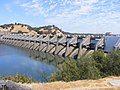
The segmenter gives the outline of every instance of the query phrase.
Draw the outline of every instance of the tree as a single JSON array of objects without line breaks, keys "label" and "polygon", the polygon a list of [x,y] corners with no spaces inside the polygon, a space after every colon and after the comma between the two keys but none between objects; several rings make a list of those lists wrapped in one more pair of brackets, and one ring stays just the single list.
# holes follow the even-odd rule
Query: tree
[{"label": "tree", "polygon": [[105,58],[104,51],[103,50],[99,50],[92,53],[94,54],[91,54],[92,58],[98,63],[102,63],[103,62]]},{"label": "tree", "polygon": [[104,65],[106,64],[105,61],[106,63],[106,58],[103,50],[97,50],[99,51],[95,51],[95,52],[91,54],[91,56],[96,62],[96,67],[100,70],[101,74],[101,76],[104,76]]},{"label": "tree", "polygon": [[14,25],[12,25],[10,30],[11,32],[14,28]]},{"label": "tree", "polygon": [[107,55],[106,60],[104,63],[104,72],[106,75],[107,76],[119,76],[120,74],[120,50],[116,50],[118,51],[113,51],[109,54]]},{"label": "tree", "polygon": [[80,59],[78,64],[79,64],[80,75],[80,79],[97,79],[101,77],[99,69],[97,68],[97,64],[95,60],[90,56],[92,55],[89,56],[85,57],[87,56],[80,58],[82,59]]},{"label": "tree", "polygon": [[59,66],[59,68],[58,72],[57,72],[51,76],[51,81],[56,81],[56,80],[60,81],[59,80],[65,81],[69,82],[67,81],[72,81],[86,79],[96,79],[100,78],[100,73],[98,68],[97,70],[96,63],[93,58],[92,59],[89,55],[89,57],[85,57],[81,58],[82,59],[77,61],[75,60],[67,60],[62,64]]},{"label": "tree", "polygon": [[77,62],[74,60],[68,60],[66,61],[62,64],[59,66],[59,71],[52,75],[51,80],[51,81],[55,81],[57,80],[60,81],[58,80],[67,81],[71,81],[80,79],[79,69],[77,65]]}]

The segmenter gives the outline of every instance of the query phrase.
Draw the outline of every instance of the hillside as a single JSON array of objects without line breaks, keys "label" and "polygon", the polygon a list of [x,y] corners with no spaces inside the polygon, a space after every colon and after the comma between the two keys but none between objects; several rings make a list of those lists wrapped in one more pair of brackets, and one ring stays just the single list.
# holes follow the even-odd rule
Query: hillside
[{"label": "hillside", "polygon": [[60,29],[54,25],[50,25],[41,27],[32,27],[29,25],[17,23],[13,24],[8,24],[0,25],[0,32],[4,32],[15,33],[20,33],[35,34],[51,34],[56,35],[54,34],[59,35],[63,35],[64,32]]},{"label": "hillside", "polygon": [[50,26],[39,27],[38,29],[38,33],[41,34],[51,34],[56,35],[54,34],[58,35],[62,35],[64,32],[60,29],[57,27],[53,25],[52,26],[48,25]]}]

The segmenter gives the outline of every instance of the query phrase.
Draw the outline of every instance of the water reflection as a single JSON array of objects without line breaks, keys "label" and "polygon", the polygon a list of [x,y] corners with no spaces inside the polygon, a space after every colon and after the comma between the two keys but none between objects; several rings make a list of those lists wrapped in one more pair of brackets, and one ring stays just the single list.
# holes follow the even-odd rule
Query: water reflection
[{"label": "water reflection", "polygon": [[48,79],[45,78],[49,76],[57,70],[57,68],[58,64],[63,62],[64,60],[65,59],[58,57],[60,56],[53,56],[52,54],[48,54],[47,52],[47,54],[40,52],[35,51],[22,48],[10,46],[5,45],[1,44],[0,45],[0,69],[1,73],[0,71],[0,76],[16,75],[14,74],[18,73],[30,76],[33,79],[37,81],[44,82]]},{"label": "water reflection", "polygon": [[45,53],[37,51],[32,50],[28,50],[29,52],[27,55],[37,61],[39,61],[43,63],[46,63],[53,66],[57,68],[59,64],[63,63],[65,60],[66,59],[61,56],[51,54],[47,53]]}]

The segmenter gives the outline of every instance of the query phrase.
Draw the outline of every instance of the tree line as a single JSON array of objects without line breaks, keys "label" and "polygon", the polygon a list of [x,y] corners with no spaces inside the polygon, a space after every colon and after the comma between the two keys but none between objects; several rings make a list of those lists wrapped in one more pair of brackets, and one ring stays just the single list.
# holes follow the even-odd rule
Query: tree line
[{"label": "tree line", "polygon": [[78,80],[91,79],[97,79],[109,76],[120,76],[120,52],[119,50],[115,51],[110,52],[112,53],[105,54],[104,51],[100,50],[96,51],[88,56],[84,56],[82,57],[78,60],[67,60],[63,63],[59,65],[59,68],[57,72],[51,75],[50,80],[51,81],[67,81],[65,82]]}]

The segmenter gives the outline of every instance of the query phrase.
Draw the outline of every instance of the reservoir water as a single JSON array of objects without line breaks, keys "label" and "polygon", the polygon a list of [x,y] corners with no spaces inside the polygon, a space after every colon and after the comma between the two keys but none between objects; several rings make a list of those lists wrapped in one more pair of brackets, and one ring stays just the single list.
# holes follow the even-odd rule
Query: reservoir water
[{"label": "reservoir water", "polygon": [[58,64],[63,62],[64,60],[64,59],[58,56],[56,56],[49,54],[36,51],[26,49],[12,46],[4,45],[5,44],[0,44],[0,76],[16,75],[17,73],[20,74],[27,75],[33,79],[33,80],[41,82],[46,82],[48,77],[55,72],[56,72]]}]

